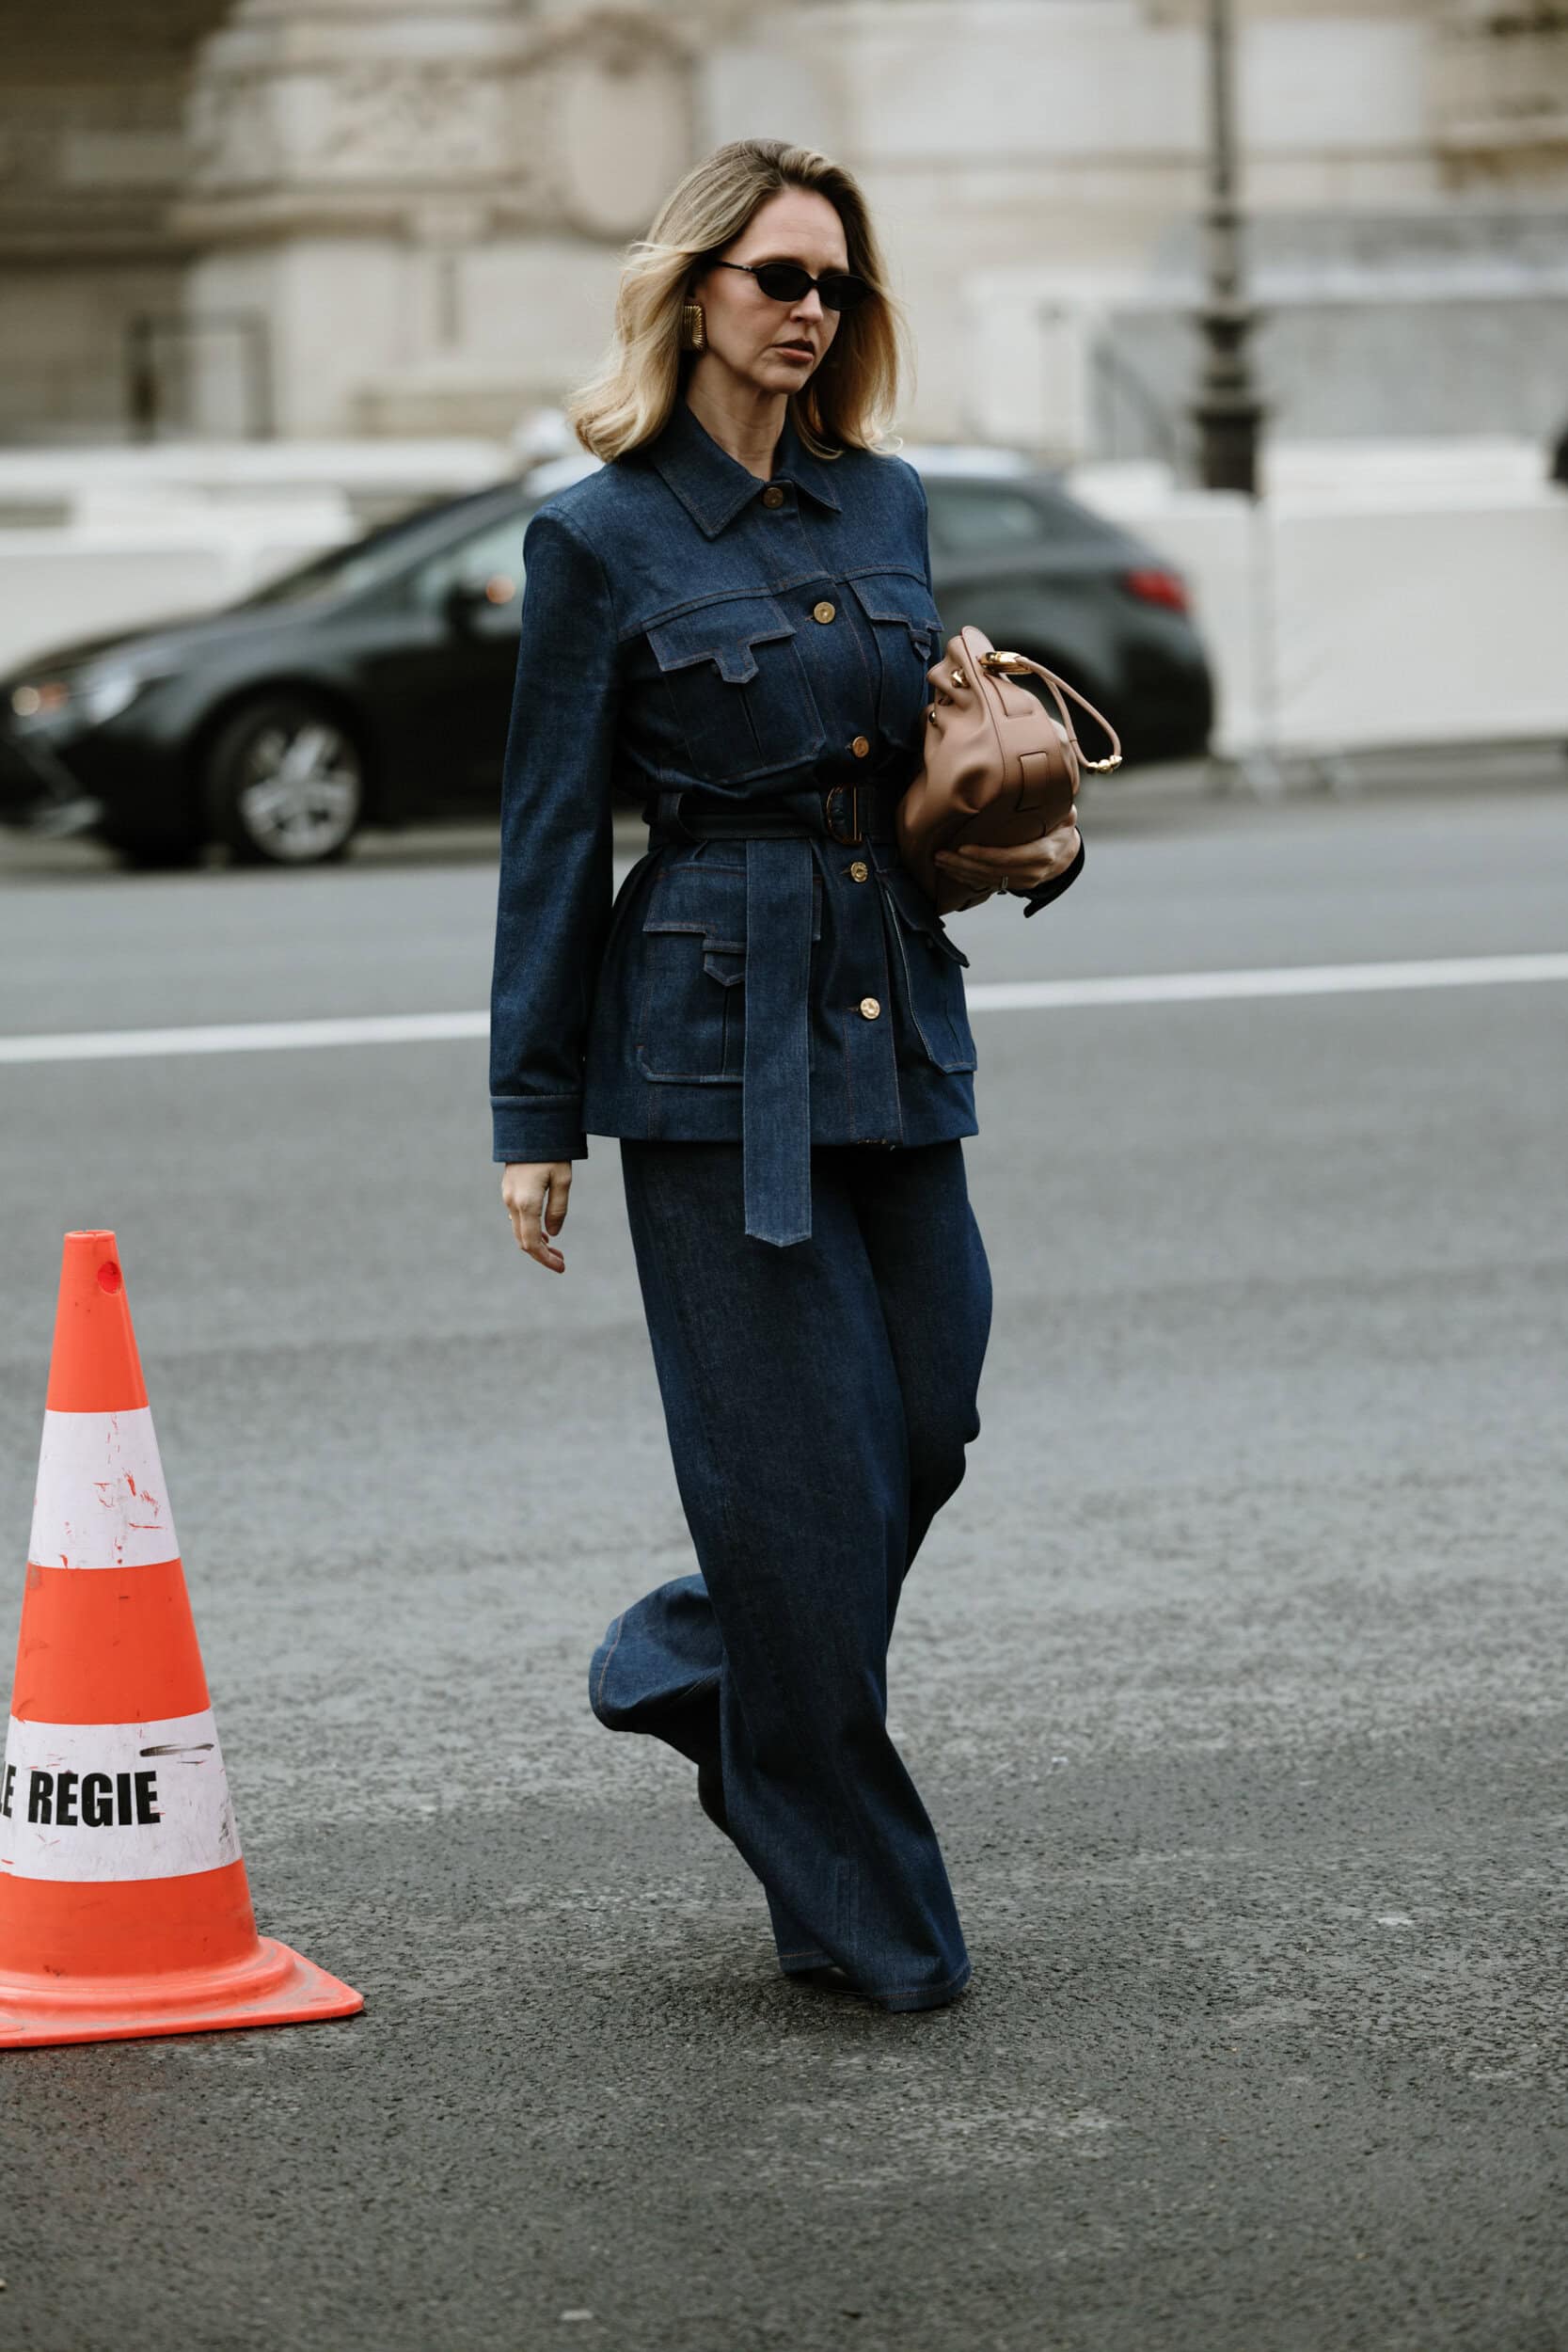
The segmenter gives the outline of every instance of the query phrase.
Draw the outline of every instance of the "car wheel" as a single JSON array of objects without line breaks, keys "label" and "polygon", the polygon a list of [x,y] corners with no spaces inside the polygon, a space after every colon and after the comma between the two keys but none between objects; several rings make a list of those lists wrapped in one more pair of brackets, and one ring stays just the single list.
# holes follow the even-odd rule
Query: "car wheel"
[{"label": "car wheel", "polygon": [[355,739],[338,716],[305,694],[278,693],[246,705],[215,737],[206,758],[202,787],[210,831],[239,862],[298,866],[323,863],[342,855],[360,820],[365,800],[363,761]]}]

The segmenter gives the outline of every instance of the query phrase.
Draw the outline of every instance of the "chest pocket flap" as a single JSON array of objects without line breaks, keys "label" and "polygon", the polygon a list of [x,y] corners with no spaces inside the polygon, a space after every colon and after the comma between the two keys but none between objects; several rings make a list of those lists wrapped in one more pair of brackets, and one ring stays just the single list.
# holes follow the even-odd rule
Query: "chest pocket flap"
[{"label": "chest pocket flap", "polygon": [[759,675],[755,645],[793,638],[794,628],[774,599],[765,596],[726,598],[651,626],[646,634],[662,671],[683,670],[705,661],[715,664],[721,676],[730,684],[743,684]]},{"label": "chest pocket flap", "polygon": [[853,576],[849,583],[865,616],[875,624],[897,624],[907,630],[918,648],[933,660],[939,648],[940,623],[924,580],[910,573],[892,571]]},{"label": "chest pocket flap", "polygon": [[789,614],[771,595],[755,593],[722,596],[648,624],[646,637],[662,676],[669,715],[678,735],[667,756],[674,778],[700,784],[729,784],[808,767],[823,745],[824,731]]}]

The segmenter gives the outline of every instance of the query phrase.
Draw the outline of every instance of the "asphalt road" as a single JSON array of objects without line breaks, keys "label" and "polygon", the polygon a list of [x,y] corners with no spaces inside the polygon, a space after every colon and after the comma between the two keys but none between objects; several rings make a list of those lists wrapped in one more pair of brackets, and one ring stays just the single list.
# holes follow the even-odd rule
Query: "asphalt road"
[{"label": "asphalt road", "polygon": [[[998,1298],[971,1472],[911,1576],[893,1648],[891,1720],[942,1838],[976,1972],[953,2009],[895,2017],[784,1984],[757,1883],[697,1807],[691,1768],[656,1743],[603,1731],[585,1703],[589,1652],[628,1598],[690,1565],[636,1292],[612,1142],[593,1143],[555,1280],[516,1255],[490,1163],[480,1042],[0,1067],[0,1523],[19,1603],[62,1231],[117,1229],[260,1922],[364,1990],[366,2012],[336,2025],[0,2056],[4,2351],[584,2352],[1557,2352],[1568,2343],[1564,1457],[1568,982],[978,1013],[982,1135],[965,1148]],[[978,980],[1562,950],[1568,944],[1568,792],[1476,783],[1475,792],[1106,810],[1081,885],[1035,922],[993,906],[957,924]],[[485,855],[365,859],[331,874],[123,878],[60,851],[20,861],[0,891],[0,1025],[13,1033],[482,1006],[495,882]],[[853,1449],[852,1398],[824,1423]]]}]

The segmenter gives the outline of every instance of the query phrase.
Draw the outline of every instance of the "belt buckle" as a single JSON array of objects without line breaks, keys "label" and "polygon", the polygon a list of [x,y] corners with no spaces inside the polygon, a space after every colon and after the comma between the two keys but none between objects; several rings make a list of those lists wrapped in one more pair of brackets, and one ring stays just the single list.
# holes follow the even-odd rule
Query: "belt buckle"
[{"label": "belt buckle", "polygon": [[[841,846],[858,846],[863,841],[859,799],[859,782],[853,781],[842,786],[832,787],[825,797],[824,811],[829,835]],[[852,831],[847,834],[839,832],[833,820],[832,806],[834,795],[846,791],[849,796]]]}]

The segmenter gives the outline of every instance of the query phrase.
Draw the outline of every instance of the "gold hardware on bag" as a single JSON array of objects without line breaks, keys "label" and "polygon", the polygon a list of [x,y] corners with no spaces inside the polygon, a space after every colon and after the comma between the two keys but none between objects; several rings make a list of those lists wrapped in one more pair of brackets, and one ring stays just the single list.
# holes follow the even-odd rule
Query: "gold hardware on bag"
[{"label": "gold hardware on bag", "polygon": [[[991,648],[978,655],[978,667],[990,674],[1026,677],[1037,671],[1037,665],[1016,651]],[[1097,773],[1113,771],[1122,763],[1119,750],[1107,758],[1096,761],[1084,756],[1073,737],[1079,765],[1084,771]]]},{"label": "gold hardware on bag", "polygon": [[960,666],[955,665],[950,673],[950,681],[953,685],[961,689],[968,686],[969,680],[966,674]]}]

